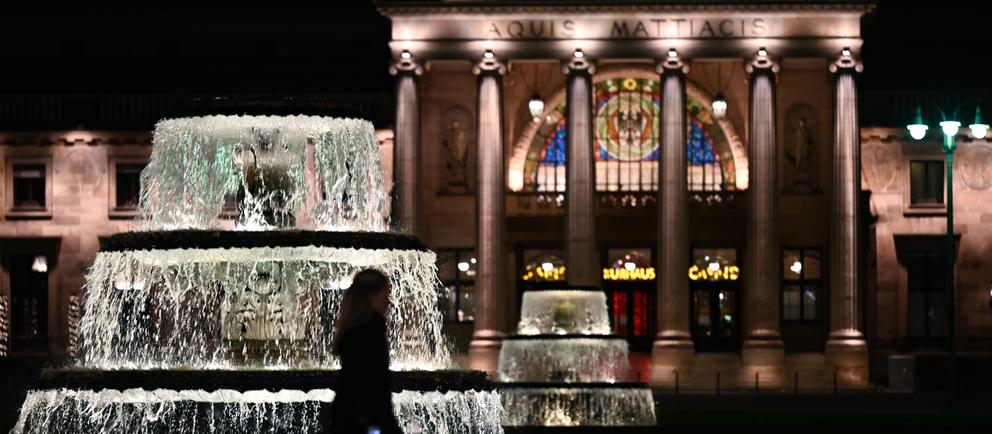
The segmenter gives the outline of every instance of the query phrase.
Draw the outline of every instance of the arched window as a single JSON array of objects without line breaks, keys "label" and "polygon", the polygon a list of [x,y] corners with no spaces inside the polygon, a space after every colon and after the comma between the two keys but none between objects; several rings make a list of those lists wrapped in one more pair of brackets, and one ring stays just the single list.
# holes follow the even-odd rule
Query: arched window
[{"label": "arched window", "polygon": [[[598,80],[594,84],[594,146],[596,190],[600,192],[618,192],[657,191],[660,166],[660,81],[651,78],[622,77]],[[691,96],[687,96],[686,114],[687,142],[687,178],[689,191],[722,191],[737,189],[733,154],[725,134],[706,106]],[[546,116],[531,140],[523,170],[523,191],[564,192],[567,148],[567,126],[565,116],[565,104],[561,103]]]}]

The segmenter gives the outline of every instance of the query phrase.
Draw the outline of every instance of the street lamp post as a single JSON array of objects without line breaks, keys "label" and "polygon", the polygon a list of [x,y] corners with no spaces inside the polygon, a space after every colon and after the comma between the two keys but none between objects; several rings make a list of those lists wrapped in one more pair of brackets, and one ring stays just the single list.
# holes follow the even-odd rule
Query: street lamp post
[{"label": "street lamp post", "polygon": [[[946,260],[945,283],[946,350],[947,356],[945,361],[946,381],[945,387],[947,394],[951,397],[957,396],[957,377],[955,349],[955,308],[954,285],[955,244],[953,224],[954,220],[953,193],[953,154],[956,149],[956,136],[959,130],[961,123],[946,116],[942,110],[938,109],[944,119],[939,123],[944,137],[942,149],[945,155],[946,171],[946,210],[946,239],[945,254]],[[922,120],[922,108],[918,105],[916,109],[916,116],[915,123],[907,126],[911,136],[918,141],[925,137],[928,127]],[[980,101],[976,105],[975,121],[969,127],[973,136],[977,139],[981,139],[986,136],[989,126],[981,121]],[[957,117],[957,109],[955,109],[951,117]]]}]

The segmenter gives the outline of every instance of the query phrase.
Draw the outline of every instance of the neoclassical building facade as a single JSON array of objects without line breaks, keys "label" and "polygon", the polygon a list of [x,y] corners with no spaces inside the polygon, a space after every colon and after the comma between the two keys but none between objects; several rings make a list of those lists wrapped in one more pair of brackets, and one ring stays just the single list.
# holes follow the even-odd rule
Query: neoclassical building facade
[{"label": "neoclassical building facade", "polygon": [[[939,145],[912,143],[903,128],[862,129],[859,122],[860,22],[875,6],[864,2],[761,4],[648,5],[564,2],[409,2],[381,0],[378,8],[392,23],[393,74],[397,77],[395,144],[395,214],[400,228],[418,235],[440,251],[442,279],[449,290],[450,330],[463,333],[468,365],[493,370],[503,335],[515,329],[521,292],[540,286],[596,286],[606,290],[614,332],[628,337],[639,379],[658,386],[711,387],[713,382],[782,386],[867,385],[870,377],[887,379],[888,355],[940,349],[942,308],[937,257],[926,253],[941,240],[940,180],[924,182],[919,168],[941,169],[921,162],[942,159]],[[985,188],[957,209],[974,209],[962,230],[957,279],[959,338],[970,349],[988,348],[990,268],[979,260],[986,233]],[[977,179],[954,187],[968,191],[988,176],[989,143],[961,135],[961,146]]]},{"label": "neoclassical building facade", "polygon": [[[862,19],[874,9],[873,3],[703,3],[698,5],[567,2],[483,2],[379,0],[376,6],[391,22],[397,109],[393,125],[379,124],[383,165],[393,181],[393,221],[397,229],[418,235],[438,252],[448,331],[469,366],[493,371],[503,336],[515,330],[523,291],[536,288],[591,285],[606,291],[612,331],[628,338],[634,378],[656,386],[707,389],[722,387],[816,388],[898,383],[888,372],[908,355],[921,362],[943,350],[947,334],[945,265],[946,186],[939,128],[915,141],[902,125],[863,126],[859,116],[870,102],[859,91]],[[3,210],[0,221],[0,356],[58,356],[72,351],[84,276],[104,237],[131,227],[142,168],[151,152],[149,130],[0,129]],[[992,144],[960,131],[954,163],[954,321],[959,354],[988,359],[992,345],[992,251]],[[53,104],[0,96],[0,118],[31,118]],[[112,115],[148,105],[107,101],[98,112]]]}]

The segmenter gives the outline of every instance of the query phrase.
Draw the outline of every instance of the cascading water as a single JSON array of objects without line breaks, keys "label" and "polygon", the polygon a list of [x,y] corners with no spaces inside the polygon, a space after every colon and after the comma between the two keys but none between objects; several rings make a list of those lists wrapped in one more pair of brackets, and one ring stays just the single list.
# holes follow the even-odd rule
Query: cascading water
[{"label": "cascading water", "polygon": [[342,293],[351,275],[361,268],[377,268],[392,278],[392,307],[388,314],[390,322],[402,326],[389,328],[393,370],[450,368],[450,358],[442,334],[435,287],[434,254],[428,251],[342,248],[310,246],[302,247],[276,247],[107,251],[100,253],[87,276],[85,313],[79,328],[83,345],[79,365],[102,369],[234,369],[241,368],[336,369],[337,359],[331,355],[330,337]]},{"label": "cascading water", "polygon": [[156,125],[151,160],[143,173],[140,214],[146,218],[143,230],[216,229],[226,226],[222,217],[225,203],[232,202],[236,211],[235,228],[245,230],[286,229],[383,231],[387,229],[388,202],[378,155],[378,144],[371,123],[362,120],[307,116],[206,116],[163,120]]},{"label": "cascading water", "polygon": [[223,116],[168,119],[156,124],[151,161],[142,175],[140,217],[135,231],[106,238],[87,276],[78,328],[77,356],[75,367],[43,372],[40,388],[29,392],[13,434],[69,433],[318,433],[326,423],[327,404],[332,401],[336,358],[329,352],[341,296],[357,269],[376,268],[391,278],[391,308],[386,318],[394,381],[394,411],[406,433],[501,434],[502,398],[483,375],[449,370],[454,366],[443,334],[435,255],[414,237],[386,232],[388,205],[373,127],[367,121],[311,116]]},{"label": "cascading water", "polygon": [[[209,392],[201,390],[133,389],[100,391],[56,389],[30,392],[22,408],[23,414],[13,431],[40,434],[67,432],[126,434],[139,434],[257,433],[284,432],[308,434],[322,433],[322,411],[334,398],[334,392],[328,389],[267,391],[257,390],[243,392],[222,389]],[[403,391],[393,395],[395,412],[408,432],[422,432],[456,434],[477,434],[494,432],[494,428],[484,431],[481,426],[498,427],[502,416],[499,394],[491,391],[443,392]]]},{"label": "cascading water", "polygon": [[605,294],[600,291],[574,290],[545,290],[524,292],[521,310],[521,319],[518,324],[518,333],[524,335],[573,333],[587,335],[605,335],[610,333]]},{"label": "cascading water", "polygon": [[610,335],[605,295],[601,290],[532,290],[524,294],[517,334],[504,338],[499,358],[498,375],[506,414],[503,423],[508,426],[603,426],[652,425],[656,423],[653,397],[650,390],[642,384],[629,382],[628,344],[624,338]]},{"label": "cascading water", "polygon": [[559,336],[533,339],[529,336],[522,336],[518,339],[509,338],[504,341],[499,360],[498,377],[501,381],[520,382],[545,381],[550,380],[568,382],[611,382],[624,381],[628,375],[628,349],[627,342],[621,338],[615,339],[580,336]]},{"label": "cascading water", "polygon": [[8,319],[9,310],[6,296],[0,294],[0,357],[7,357],[8,345],[10,334]]}]

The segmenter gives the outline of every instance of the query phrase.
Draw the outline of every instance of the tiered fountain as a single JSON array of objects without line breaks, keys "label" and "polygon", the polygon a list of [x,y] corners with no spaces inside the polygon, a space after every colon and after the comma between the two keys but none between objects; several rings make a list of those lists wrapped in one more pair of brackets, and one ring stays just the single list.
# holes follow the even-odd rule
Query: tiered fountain
[{"label": "tiered fountain", "polygon": [[214,101],[207,108],[222,115],[177,117],[156,124],[151,161],[142,175],[140,221],[134,232],[117,234],[104,241],[86,280],[84,310],[79,326],[80,353],[74,366],[44,372],[39,388],[29,393],[13,433],[317,433],[325,423],[339,361],[329,351],[340,300],[355,270],[371,267],[390,276],[392,305],[387,317],[393,375],[395,412],[405,432],[501,434],[501,399],[482,373],[454,371],[442,328],[434,253],[412,236],[387,232],[387,201],[373,127],[366,121],[322,116],[270,116],[282,108],[266,105],[235,105]]},{"label": "tiered fountain", "polygon": [[533,290],[524,292],[518,334],[506,337],[499,358],[498,376],[506,412],[504,426],[615,426],[654,425],[656,421],[652,391],[641,383],[628,382],[628,345],[624,338],[610,334],[605,294],[596,288],[574,288],[569,289]]}]

